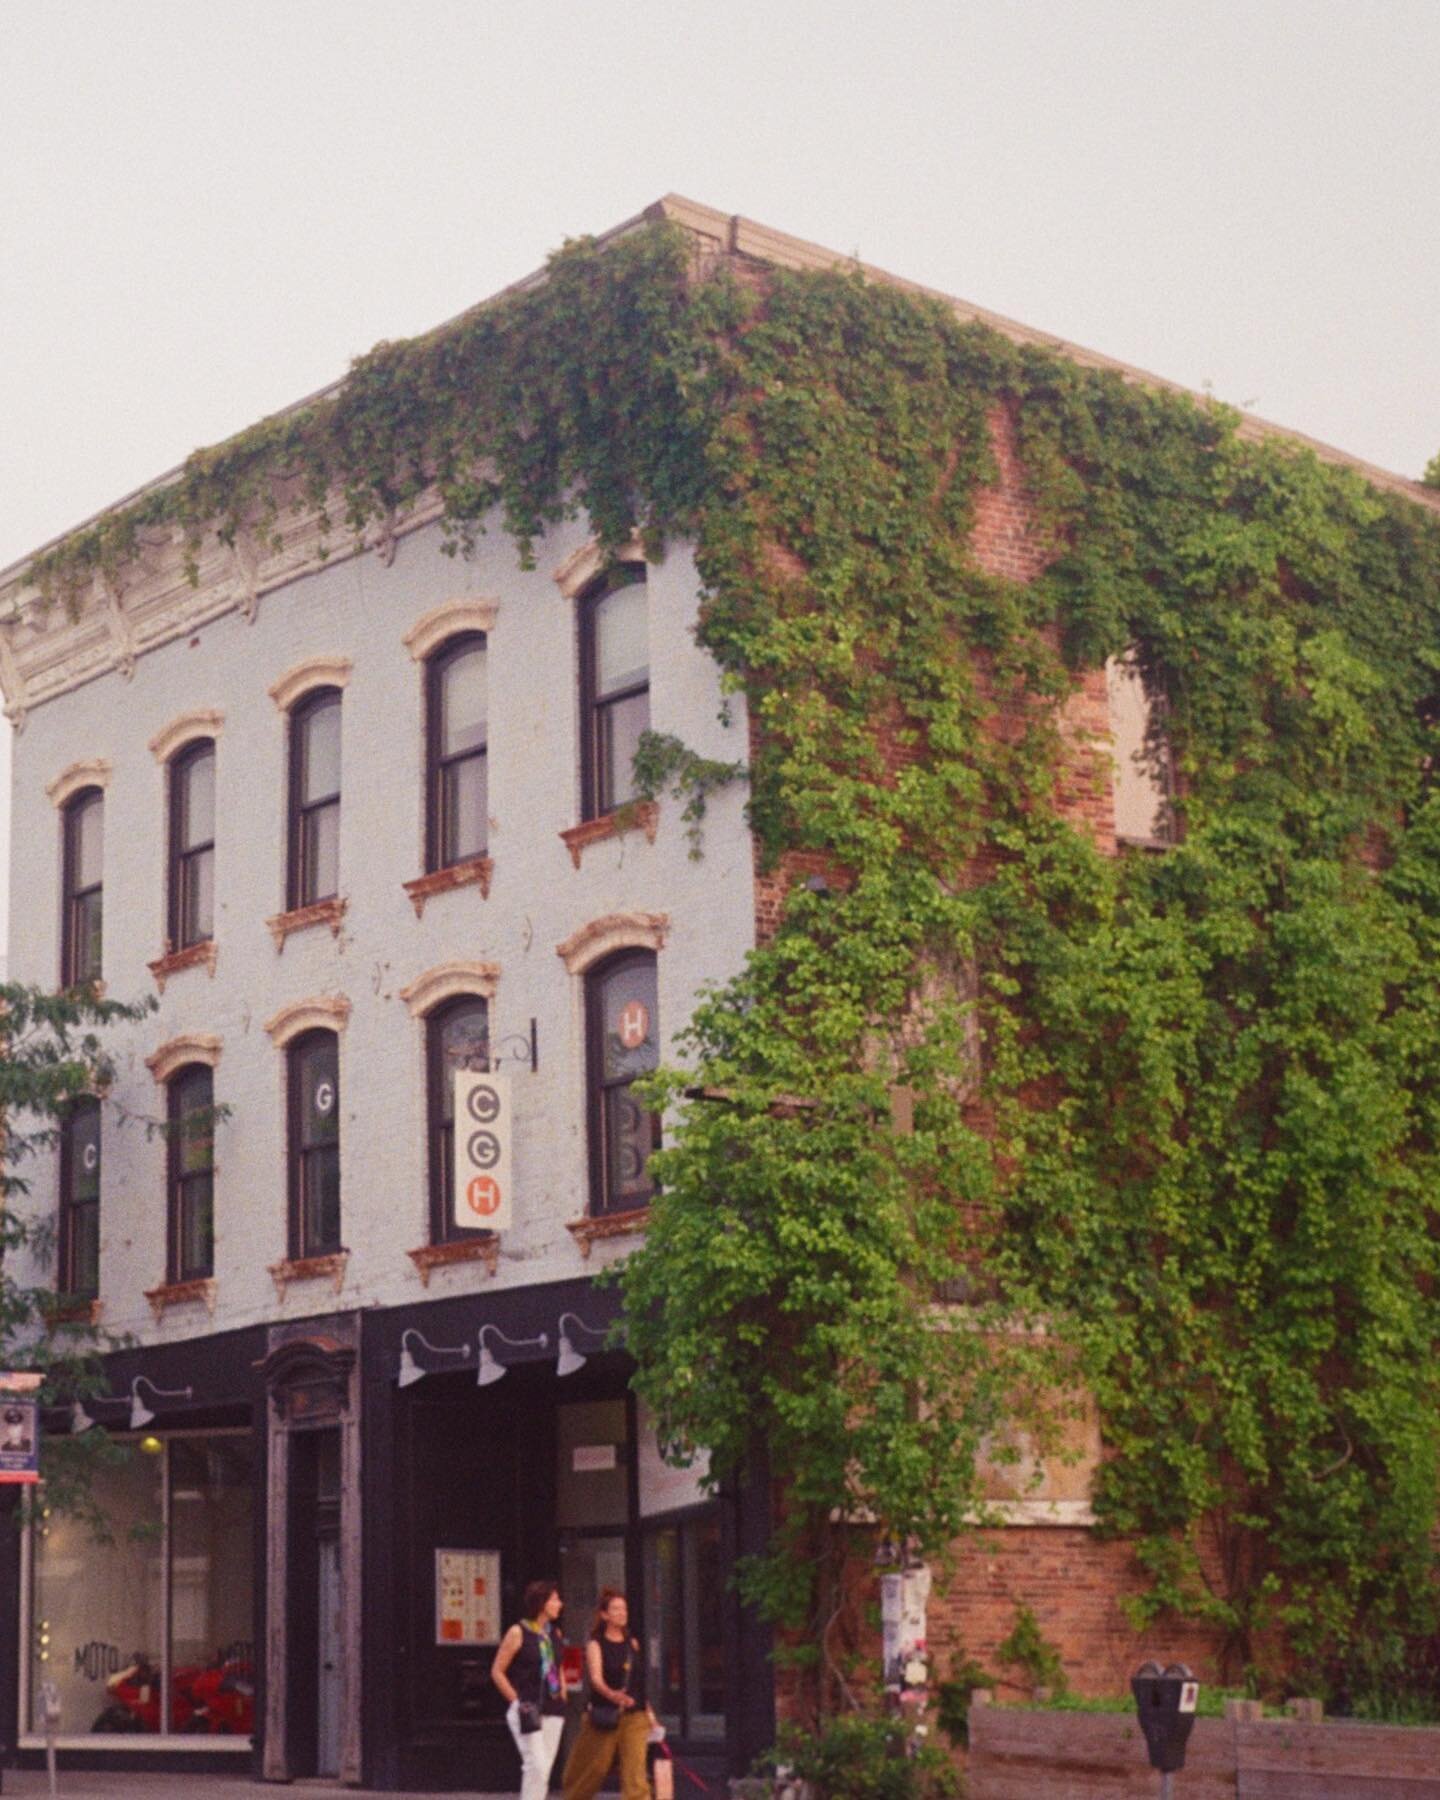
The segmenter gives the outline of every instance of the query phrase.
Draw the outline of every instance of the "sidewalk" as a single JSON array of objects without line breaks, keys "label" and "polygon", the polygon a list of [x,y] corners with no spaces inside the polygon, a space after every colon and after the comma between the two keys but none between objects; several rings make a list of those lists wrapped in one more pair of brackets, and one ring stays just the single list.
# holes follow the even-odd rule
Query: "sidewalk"
[{"label": "sidewalk", "polygon": [[[266,1800],[266,1796],[292,1796],[294,1800],[353,1800],[362,1790],[335,1785],[327,1781],[301,1781],[279,1786],[230,1775],[136,1773],[95,1770],[67,1770],[62,1767],[58,1774],[57,1791],[62,1800],[228,1800]],[[28,1800],[44,1800],[49,1791],[45,1770],[3,1770],[3,1800],[19,1795]],[[515,1800],[513,1795],[464,1794],[407,1794],[406,1800]]]}]

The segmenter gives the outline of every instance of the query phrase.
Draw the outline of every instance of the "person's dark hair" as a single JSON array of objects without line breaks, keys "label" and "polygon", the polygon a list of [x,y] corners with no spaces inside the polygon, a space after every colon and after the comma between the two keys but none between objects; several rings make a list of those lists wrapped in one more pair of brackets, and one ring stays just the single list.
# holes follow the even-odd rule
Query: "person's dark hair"
[{"label": "person's dark hair", "polygon": [[558,1584],[555,1580],[542,1579],[529,1582],[524,1591],[522,1606],[524,1618],[528,1620],[538,1618],[552,1595],[558,1592]]},{"label": "person's dark hair", "polygon": [[607,1586],[602,1589],[598,1597],[595,1617],[590,1634],[592,1638],[598,1639],[603,1637],[608,1625],[606,1613],[611,1602],[615,1599],[626,1599],[623,1590]]}]

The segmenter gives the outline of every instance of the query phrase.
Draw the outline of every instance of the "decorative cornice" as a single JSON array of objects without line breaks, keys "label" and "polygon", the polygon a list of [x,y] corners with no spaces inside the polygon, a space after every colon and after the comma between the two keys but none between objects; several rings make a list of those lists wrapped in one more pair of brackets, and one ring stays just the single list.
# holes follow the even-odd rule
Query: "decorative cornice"
[{"label": "decorative cornice", "polygon": [[402,640],[415,661],[423,661],[448,639],[465,632],[490,633],[493,629],[500,602],[487,598],[457,598],[445,602],[423,614],[404,634]]},{"label": "decorative cornice", "polygon": [[218,947],[215,940],[211,938],[188,946],[178,951],[169,951],[147,964],[159,992],[163,994],[167,981],[177,974],[193,967],[204,966],[213,979],[218,955]]},{"label": "decorative cornice", "polygon": [[219,709],[195,709],[182,714],[173,719],[150,739],[149,748],[159,763],[165,764],[184,746],[201,739],[215,739],[223,726],[225,714]]},{"label": "decorative cornice", "polygon": [[489,856],[481,855],[402,883],[418,918],[422,919],[427,901],[441,894],[471,885],[479,886],[482,899],[488,898],[493,871],[493,861]]},{"label": "decorative cornice", "polygon": [[631,831],[642,831],[648,842],[653,844],[658,831],[659,807],[655,801],[631,801],[612,812],[560,831],[558,835],[566,846],[576,869],[580,869],[583,851],[593,844],[622,836]]},{"label": "decorative cornice", "polygon": [[413,1017],[424,1017],[444,1001],[462,996],[493,998],[500,971],[498,964],[485,962],[451,961],[430,968],[399,991]]},{"label": "decorative cornice", "polygon": [[314,656],[290,668],[269,687],[268,692],[280,711],[285,714],[307,693],[322,687],[344,687],[348,682],[352,668],[351,659],[343,656]]},{"label": "decorative cornice", "polygon": [[349,903],[345,897],[332,897],[267,918],[266,924],[272,935],[278,952],[282,952],[287,938],[294,933],[322,925],[329,926],[333,937],[338,937]]},{"label": "decorative cornice", "polygon": [[428,1287],[433,1269],[477,1261],[483,1262],[489,1275],[493,1277],[498,1267],[499,1239],[497,1234],[490,1234],[483,1237],[459,1239],[440,1244],[421,1246],[406,1253],[419,1275],[423,1287]]},{"label": "decorative cornice", "polygon": [[283,1048],[304,1032],[314,1029],[322,1029],[340,1032],[344,1030],[351,1012],[351,1002],[345,996],[317,996],[290,1003],[281,1009],[263,1026],[277,1048]]},{"label": "decorative cornice", "polygon": [[553,572],[553,578],[564,598],[571,600],[578,599],[599,575],[616,563],[644,563],[646,559],[643,543],[638,534],[633,533],[624,545],[606,551],[597,539],[592,539],[569,556]]},{"label": "decorative cornice", "polygon": [[199,1278],[181,1282],[165,1283],[144,1292],[144,1297],[150,1303],[157,1325],[168,1308],[189,1303],[203,1302],[210,1316],[214,1315],[218,1290],[218,1285],[214,1278]]},{"label": "decorative cornice", "polygon": [[283,1303],[288,1284],[325,1280],[330,1281],[336,1294],[340,1292],[344,1284],[350,1253],[348,1248],[324,1255],[284,1260],[269,1267],[268,1271],[275,1285],[278,1299]]},{"label": "decorative cornice", "polygon": [[57,808],[62,807],[76,794],[89,787],[105,788],[110,780],[112,765],[107,758],[97,757],[73,762],[47,785],[46,792]]},{"label": "decorative cornice", "polygon": [[648,949],[657,953],[663,948],[670,923],[668,913],[625,912],[606,915],[589,922],[555,947],[570,975],[579,975],[605,957],[618,950],[632,948]]},{"label": "decorative cornice", "polygon": [[583,1259],[589,1260],[595,1242],[643,1233],[650,1220],[650,1207],[646,1207],[597,1216],[589,1216],[566,1223],[566,1228],[577,1242]]},{"label": "decorative cornice", "polygon": [[166,1084],[180,1068],[194,1064],[202,1064],[212,1069],[218,1066],[222,1050],[221,1040],[214,1034],[191,1033],[179,1034],[162,1045],[144,1060],[157,1084]]}]

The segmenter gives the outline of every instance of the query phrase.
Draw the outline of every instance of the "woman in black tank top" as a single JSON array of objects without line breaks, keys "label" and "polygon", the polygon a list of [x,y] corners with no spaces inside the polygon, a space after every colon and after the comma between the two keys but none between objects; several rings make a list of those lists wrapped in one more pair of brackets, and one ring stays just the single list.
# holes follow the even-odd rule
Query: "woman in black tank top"
[{"label": "woman in black tank top", "polygon": [[626,1598],[614,1589],[603,1590],[594,1627],[585,1651],[589,1702],[582,1727],[568,1758],[564,1778],[564,1800],[593,1800],[618,1755],[620,1763],[622,1800],[648,1800],[649,1788],[646,1766],[646,1745],[655,1722],[645,1696],[645,1660],[640,1642],[630,1633]]},{"label": "woman in black tank top", "polygon": [[563,1603],[554,1581],[529,1583],[524,1596],[524,1618],[505,1633],[492,1665],[491,1678],[507,1702],[506,1720],[521,1760],[520,1800],[545,1800],[563,1726],[566,1690],[561,1663],[562,1638],[557,1622]]}]

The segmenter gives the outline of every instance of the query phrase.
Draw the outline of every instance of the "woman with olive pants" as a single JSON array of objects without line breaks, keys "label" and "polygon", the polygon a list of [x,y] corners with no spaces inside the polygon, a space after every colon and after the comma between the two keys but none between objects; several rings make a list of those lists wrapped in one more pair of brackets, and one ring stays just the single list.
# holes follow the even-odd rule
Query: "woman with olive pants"
[{"label": "woman with olive pants", "polygon": [[[652,1718],[645,1700],[643,1658],[639,1642],[629,1634],[627,1602],[619,1592],[608,1588],[601,1593],[595,1624],[586,1647],[586,1668],[590,1701],[578,1736],[567,1760],[563,1788],[564,1800],[593,1800],[619,1755],[622,1800],[650,1800],[646,1753]],[[618,1722],[610,1729],[595,1724],[590,1708],[597,1702],[618,1709]]]}]

